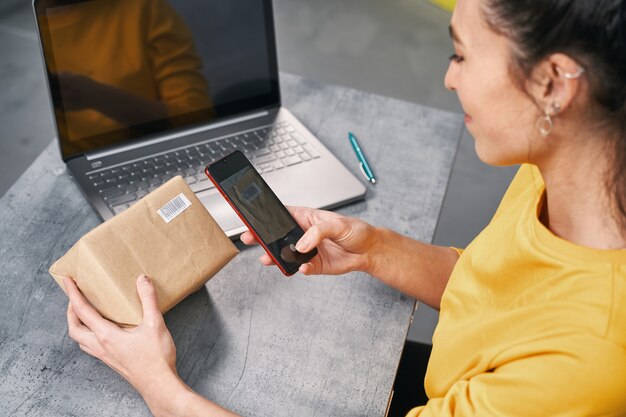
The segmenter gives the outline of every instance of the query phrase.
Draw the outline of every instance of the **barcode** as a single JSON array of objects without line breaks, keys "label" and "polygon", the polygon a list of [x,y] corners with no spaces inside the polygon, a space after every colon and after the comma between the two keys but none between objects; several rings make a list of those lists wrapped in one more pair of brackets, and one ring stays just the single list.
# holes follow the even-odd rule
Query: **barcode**
[{"label": "barcode", "polygon": [[192,204],[183,193],[181,193],[158,210],[159,215],[161,216],[166,223],[168,223],[171,221]]},{"label": "barcode", "polygon": [[242,192],[244,200],[248,203],[251,203],[255,198],[261,194],[261,190],[260,187],[255,183],[253,182]]}]

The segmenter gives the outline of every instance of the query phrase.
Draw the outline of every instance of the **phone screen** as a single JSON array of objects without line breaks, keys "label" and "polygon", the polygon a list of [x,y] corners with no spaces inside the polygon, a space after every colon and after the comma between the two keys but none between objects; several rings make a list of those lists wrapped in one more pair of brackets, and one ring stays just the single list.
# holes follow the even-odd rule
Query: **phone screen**
[{"label": "phone screen", "polygon": [[242,152],[236,151],[206,168],[207,174],[251,230],[281,270],[287,275],[295,273],[303,263],[307,262],[317,254],[316,248],[306,253],[301,253],[295,250],[295,245],[304,233],[289,212]]},{"label": "phone screen", "polygon": [[298,226],[290,214],[257,173],[250,167],[246,166],[220,183],[223,190],[240,210],[262,240],[267,243],[277,242],[293,229]]}]

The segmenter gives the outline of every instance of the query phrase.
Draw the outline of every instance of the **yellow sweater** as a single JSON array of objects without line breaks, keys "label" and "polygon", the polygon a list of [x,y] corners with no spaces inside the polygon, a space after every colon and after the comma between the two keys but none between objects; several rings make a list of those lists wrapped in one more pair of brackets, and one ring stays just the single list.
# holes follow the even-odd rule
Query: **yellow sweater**
[{"label": "yellow sweater", "polygon": [[538,217],[544,194],[544,185],[537,167],[526,165],[520,169],[489,226],[463,252],[452,274],[442,299],[440,320],[433,339],[433,349],[424,385],[430,400],[426,406],[414,409],[407,415],[411,417],[450,416],[626,416],[626,251],[595,250],[578,246],[557,237],[541,224]]}]

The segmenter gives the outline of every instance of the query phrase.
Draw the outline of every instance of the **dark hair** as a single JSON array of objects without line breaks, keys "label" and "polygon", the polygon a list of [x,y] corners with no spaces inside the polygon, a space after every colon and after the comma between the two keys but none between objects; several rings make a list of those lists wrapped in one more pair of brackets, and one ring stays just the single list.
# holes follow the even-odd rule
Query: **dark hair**
[{"label": "dark hair", "polygon": [[512,58],[513,70],[519,80],[529,79],[533,69],[540,61],[554,53],[563,53],[580,63],[585,68],[590,88],[589,92],[593,119],[609,129],[614,140],[609,144],[614,156],[613,164],[607,178],[607,184],[622,228],[626,230],[626,0],[486,0],[483,12],[487,23],[492,30],[505,36],[513,42]]}]

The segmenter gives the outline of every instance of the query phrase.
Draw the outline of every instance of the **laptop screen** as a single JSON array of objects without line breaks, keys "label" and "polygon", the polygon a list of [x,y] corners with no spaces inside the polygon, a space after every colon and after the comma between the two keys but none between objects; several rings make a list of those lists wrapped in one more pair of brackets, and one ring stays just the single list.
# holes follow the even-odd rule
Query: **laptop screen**
[{"label": "laptop screen", "polygon": [[35,8],[62,153],[65,160],[83,153],[215,121],[241,113],[276,105],[280,103],[271,0],[35,0]]}]

